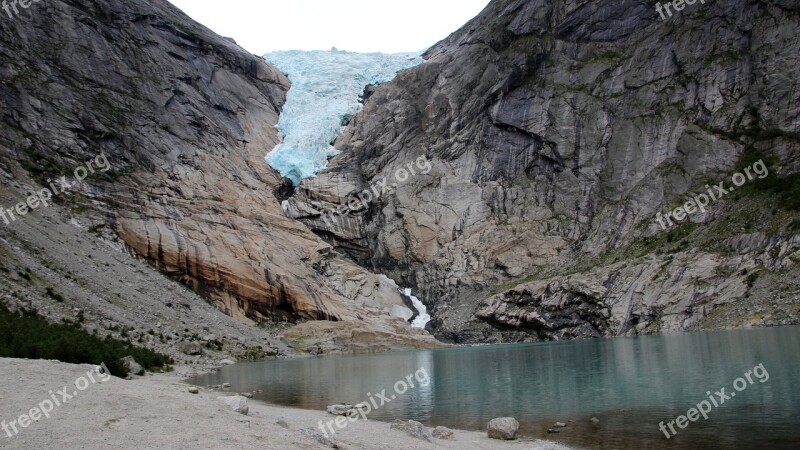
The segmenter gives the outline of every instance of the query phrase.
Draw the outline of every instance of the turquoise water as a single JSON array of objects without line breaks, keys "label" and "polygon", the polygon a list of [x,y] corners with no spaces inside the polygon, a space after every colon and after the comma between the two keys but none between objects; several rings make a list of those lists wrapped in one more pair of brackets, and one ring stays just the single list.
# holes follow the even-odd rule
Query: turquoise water
[{"label": "turquoise water", "polygon": [[[255,398],[279,405],[322,410],[329,404],[366,402],[385,389],[390,402],[369,414],[372,420],[415,419],[432,426],[439,425],[469,429],[483,429],[490,418],[513,415],[522,423],[522,434],[589,448],[742,448],[800,448],[800,327],[696,333],[671,336],[656,336],[432,350],[359,357],[339,357],[237,364],[191,381],[204,386],[231,382],[233,391],[264,390]],[[677,434],[667,439],[658,422],[669,422],[706,399],[724,387],[725,395],[736,394],[698,419],[683,429],[673,425]],[[545,433],[556,421],[569,422],[560,434]],[[400,396],[394,386],[399,380],[415,384]],[[739,377],[748,386],[738,393],[734,388],[734,381]],[[760,364],[765,368],[750,373],[751,385],[744,374]],[[596,425],[589,421],[593,416],[601,421]]]}]

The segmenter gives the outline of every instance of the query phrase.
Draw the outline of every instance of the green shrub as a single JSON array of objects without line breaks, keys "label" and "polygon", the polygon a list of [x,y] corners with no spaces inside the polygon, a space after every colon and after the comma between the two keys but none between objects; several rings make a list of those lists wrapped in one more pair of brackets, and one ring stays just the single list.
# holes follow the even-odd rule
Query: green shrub
[{"label": "green shrub", "polygon": [[130,343],[117,340],[109,337],[103,338],[89,334],[74,323],[51,324],[39,317],[32,311],[12,312],[4,305],[0,303],[0,357],[34,359],[53,359],[68,363],[82,364],[86,363],[98,365],[105,362],[112,375],[123,377],[129,375],[127,370],[118,360],[130,355],[145,369],[151,371],[168,369],[168,365],[174,362],[167,356],[148,349],[133,347]]}]

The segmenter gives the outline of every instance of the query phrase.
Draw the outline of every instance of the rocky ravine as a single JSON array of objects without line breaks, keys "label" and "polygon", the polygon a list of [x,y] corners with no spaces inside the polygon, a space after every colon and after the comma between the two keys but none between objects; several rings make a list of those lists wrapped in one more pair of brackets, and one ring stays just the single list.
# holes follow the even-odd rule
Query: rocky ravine
[{"label": "rocky ravine", "polygon": [[[416,288],[433,312],[432,330],[442,339],[457,342],[518,341],[667,332],[707,328],[791,324],[800,321],[797,278],[800,250],[797,196],[800,165],[800,42],[796,37],[800,8],[790,0],[728,0],[693,6],[665,23],[660,20],[650,1],[626,0],[614,3],[554,0],[495,0],[476,18],[426,53],[427,63],[403,72],[393,81],[370,91],[364,107],[335,145],[343,151],[319,177],[301,184],[288,211],[362,264]],[[665,233],[655,221],[655,214],[673,209],[707,184],[727,180],[737,168],[761,158],[767,161],[773,175],[713,204],[708,211]],[[434,165],[430,173],[413,177],[362,210],[327,223],[318,214],[392,175],[424,154]]]},{"label": "rocky ravine", "polygon": [[[38,305],[72,315],[43,294],[46,286],[35,284],[40,277],[54,288],[72,291],[75,281],[63,273],[86,272],[95,288],[87,300],[76,294],[75,307],[86,311],[86,323],[102,325],[124,318],[144,334],[159,322],[159,314],[179,323],[181,316],[164,307],[131,316],[105,308],[105,301],[132,312],[142,305],[138,295],[102,289],[103,272],[84,271],[79,261],[64,261],[64,255],[86,253],[68,238],[56,244],[30,230],[42,226],[52,233],[57,223],[76,223],[95,234],[80,234],[108,252],[131,253],[211,300],[225,313],[248,325],[269,321],[309,321],[300,333],[287,332],[290,344],[300,350],[340,351],[355,332],[374,336],[346,349],[355,352],[438,345],[428,333],[414,330],[386,312],[406,302],[393,286],[341,256],[302,224],[286,217],[272,192],[282,183],[278,175],[266,165],[262,157],[279,142],[275,126],[290,83],[280,71],[188,18],[165,0],[55,0],[35,4],[17,18],[0,23],[0,53],[5,61],[0,70],[0,95],[3,120],[0,124],[0,164],[4,207],[11,207],[57,176],[66,175],[72,189],[60,196],[61,206],[50,211],[37,210],[10,226],[0,223],[5,254],[14,255],[4,273],[34,271],[34,282],[9,276],[2,290],[8,303]],[[78,182],[71,171],[102,152],[113,168]],[[175,336],[208,334],[193,320],[185,326],[175,323]],[[138,278],[126,259],[116,276],[124,281]],[[159,302],[190,304],[169,294],[150,299]],[[36,272],[47,261],[60,262],[50,273]],[[100,326],[102,332],[119,333],[112,327]],[[96,236],[112,243],[113,251]],[[210,331],[227,334],[225,328]]]}]

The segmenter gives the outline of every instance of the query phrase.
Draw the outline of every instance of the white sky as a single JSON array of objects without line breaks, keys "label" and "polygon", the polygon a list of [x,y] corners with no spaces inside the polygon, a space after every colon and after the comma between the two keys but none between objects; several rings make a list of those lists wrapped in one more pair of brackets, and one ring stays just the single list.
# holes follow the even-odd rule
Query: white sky
[{"label": "white sky", "polygon": [[408,52],[425,50],[459,28],[476,15],[488,4],[490,0],[404,0],[396,1],[350,0],[169,0],[194,19],[222,36],[234,38],[245,49],[258,55],[277,50],[329,50],[334,46],[341,50],[360,52]]}]

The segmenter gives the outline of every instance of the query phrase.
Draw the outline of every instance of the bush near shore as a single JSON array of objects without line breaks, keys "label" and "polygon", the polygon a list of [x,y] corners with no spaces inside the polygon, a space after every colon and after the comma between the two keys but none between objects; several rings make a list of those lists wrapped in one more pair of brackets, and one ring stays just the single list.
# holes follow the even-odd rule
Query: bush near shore
[{"label": "bush near shore", "polygon": [[78,324],[66,322],[59,324],[53,324],[36,315],[35,311],[12,312],[4,305],[0,303],[0,357],[30,359],[52,359],[68,363],[97,365],[104,363],[113,376],[124,377],[128,375],[128,368],[119,360],[127,356],[132,356],[146,371],[167,371],[173,360],[167,356],[148,349],[134,347],[131,343],[107,337],[103,338],[86,332]]}]

